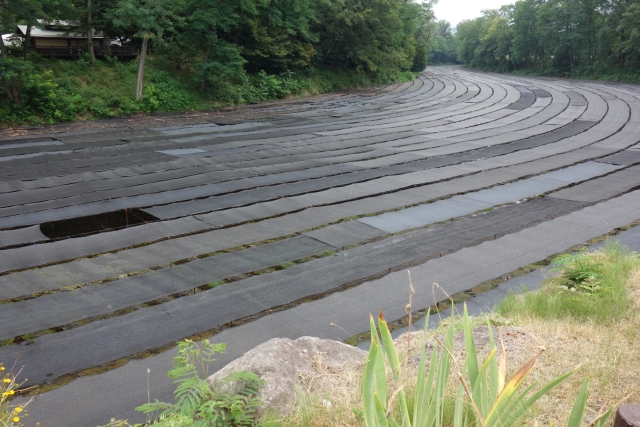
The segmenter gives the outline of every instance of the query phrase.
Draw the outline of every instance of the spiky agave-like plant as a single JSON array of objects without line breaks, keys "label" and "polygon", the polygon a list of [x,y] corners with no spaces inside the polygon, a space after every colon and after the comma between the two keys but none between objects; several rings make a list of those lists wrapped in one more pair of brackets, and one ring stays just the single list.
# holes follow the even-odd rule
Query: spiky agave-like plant
[{"label": "spiky agave-like plant", "polygon": [[[409,414],[407,399],[402,386],[407,359],[401,364],[386,321],[381,312],[378,317],[379,334],[372,315],[370,321],[372,341],[365,368],[363,397],[365,422],[367,427],[443,427],[445,416],[445,392],[450,373],[455,371],[460,381],[454,406],[453,427],[479,426],[484,427],[512,427],[539,399],[573,374],[577,368],[553,380],[539,388],[537,382],[524,388],[524,380],[531,371],[542,350],[519,369],[506,384],[506,355],[502,344],[498,361],[492,330],[489,324],[490,353],[481,364],[475,346],[472,323],[465,305],[463,319],[463,324],[466,358],[462,367],[455,358],[453,350],[454,330],[452,324],[448,327],[442,340],[436,339],[440,346],[434,346],[427,369],[426,348],[422,348],[417,376],[412,415]],[[580,427],[588,398],[589,381],[585,379],[570,415],[567,427]],[[385,356],[390,366],[394,380],[394,389],[387,400]],[[602,427],[614,408],[610,409],[591,423],[591,427]],[[393,412],[400,412],[400,421],[396,420]],[[424,334],[426,338],[426,322]]]}]

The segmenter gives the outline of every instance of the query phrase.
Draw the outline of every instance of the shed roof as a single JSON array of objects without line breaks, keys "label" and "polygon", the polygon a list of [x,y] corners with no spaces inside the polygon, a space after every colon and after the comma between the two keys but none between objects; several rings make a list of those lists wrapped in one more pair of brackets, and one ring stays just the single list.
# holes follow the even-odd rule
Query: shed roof
[{"label": "shed roof", "polygon": [[2,37],[4,43],[6,47],[21,47],[22,43],[21,39],[14,34],[3,34]]},{"label": "shed roof", "polygon": [[[75,32],[68,30],[52,30],[40,27],[32,26],[31,31],[31,37],[36,38],[36,37],[45,38],[55,38],[78,39],[82,39],[86,38],[86,33]],[[17,35],[25,38],[27,30],[27,25],[17,25]],[[93,38],[99,39],[102,38],[102,33],[93,29]]]}]

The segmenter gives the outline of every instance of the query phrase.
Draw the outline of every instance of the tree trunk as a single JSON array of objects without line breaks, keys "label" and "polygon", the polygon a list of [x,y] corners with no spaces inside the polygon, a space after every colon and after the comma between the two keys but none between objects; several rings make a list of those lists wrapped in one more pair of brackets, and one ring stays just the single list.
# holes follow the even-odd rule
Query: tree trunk
[{"label": "tree trunk", "polygon": [[5,44],[4,46],[4,41],[0,33],[0,52],[3,59],[7,59],[7,52]]},{"label": "tree trunk", "polygon": [[[2,85],[5,92],[9,100],[16,103],[16,104],[20,105],[20,100],[19,93],[16,87],[8,82],[4,79],[2,79]],[[4,41],[1,36],[1,31],[0,34],[0,50],[2,58],[6,60],[8,56],[6,48]]]},{"label": "tree trunk", "polygon": [[23,59],[26,60],[27,54],[29,50],[30,46],[30,40],[32,24],[31,26],[30,22],[27,26],[27,30],[23,44]]},{"label": "tree trunk", "polygon": [[95,63],[95,54],[93,46],[93,42],[92,15],[92,0],[87,0],[87,37],[88,49],[90,53],[90,57],[91,63]]},{"label": "tree trunk", "polygon": [[14,102],[18,105],[22,105],[21,104],[19,93],[17,88],[13,85],[9,83],[4,79],[2,79],[2,85],[5,92],[5,93],[10,101]]},{"label": "tree trunk", "polygon": [[[204,63],[207,64],[209,59],[210,52],[211,46],[211,42],[209,39],[207,46],[207,47],[204,53]],[[206,76],[203,76],[200,86],[200,91],[204,91],[204,90],[206,86]]]},{"label": "tree trunk", "polygon": [[136,101],[142,101],[143,97],[143,84],[145,63],[147,54],[148,37],[144,35],[143,39],[141,49],[137,79],[136,90]]},{"label": "tree trunk", "polygon": [[104,25],[106,26],[102,29],[103,35],[103,47],[105,56],[111,56],[111,49],[109,37],[109,30],[108,25]]}]

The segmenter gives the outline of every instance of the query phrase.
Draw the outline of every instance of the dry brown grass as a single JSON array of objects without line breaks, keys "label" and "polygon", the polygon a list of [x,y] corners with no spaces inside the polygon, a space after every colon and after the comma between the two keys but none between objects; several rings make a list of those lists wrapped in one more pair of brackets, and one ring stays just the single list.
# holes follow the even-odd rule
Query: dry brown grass
[{"label": "dry brown grass", "polygon": [[640,323],[636,321],[620,323],[614,327],[566,321],[560,322],[544,321],[531,318],[520,320],[519,325],[530,334],[522,345],[508,350],[509,369],[513,370],[527,361],[534,352],[535,347],[544,346],[548,351],[539,359],[528,381],[547,382],[571,370],[577,365],[582,365],[581,369],[568,380],[539,401],[536,415],[541,424],[549,425],[555,421],[558,425],[566,425],[567,418],[584,377],[591,377],[591,391],[586,412],[587,418],[593,418],[604,407],[615,404],[631,393],[637,393],[640,382]]},{"label": "dry brown grass", "polygon": [[[605,325],[573,320],[543,320],[531,316],[517,315],[508,320],[514,325],[502,328],[507,356],[508,375],[512,374],[543,347],[547,350],[538,360],[527,381],[545,383],[581,365],[581,369],[549,394],[543,397],[530,415],[530,419],[535,418],[540,425],[565,425],[572,406],[585,377],[591,377],[591,391],[584,421],[590,421],[604,408],[617,403],[631,394],[630,402],[640,402],[640,267],[630,272],[628,285],[635,307],[621,322]],[[322,365],[322,359],[317,359],[315,374],[301,379],[302,386],[299,395],[299,399],[290,417],[266,424],[270,426],[305,427],[339,427],[363,426],[364,422],[355,413],[362,409],[360,390],[363,366],[351,367],[341,371],[329,371]],[[396,341],[398,350],[402,357],[408,353],[413,357],[425,342],[421,333],[415,332],[411,335],[405,334]],[[407,367],[407,380],[406,389],[410,396],[415,377],[416,363],[414,359]],[[457,358],[463,359],[461,332],[456,338]],[[426,345],[431,346],[434,341],[432,337],[443,332],[443,327],[429,334]],[[474,320],[477,326],[486,324],[487,318]],[[456,385],[453,375],[450,387],[453,395]],[[486,354],[486,346],[479,345],[479,354]],[[494,327],[494,334],[498,337],[500,327]],[[478,336],[476,341],[482,344],[482,336]],[[482,335],[481,328],[477,328],[478,333]]]},{"label": "dry brown grass", "polygon": [[313,365],[315,372],[311,375],[305,375],[300,377],[301,386],[297,393],[297,400],[290,415],[285,418],[274,417],[266,426],[294,426],[317,427],[325,426],[346,427],[362,425],[352,408],[362,408],[360,391],[364,365],[364,357],[362,364],[357,366],[348,366],[340,370],[330,370],[323,364],[321,355],[317,355]]}]

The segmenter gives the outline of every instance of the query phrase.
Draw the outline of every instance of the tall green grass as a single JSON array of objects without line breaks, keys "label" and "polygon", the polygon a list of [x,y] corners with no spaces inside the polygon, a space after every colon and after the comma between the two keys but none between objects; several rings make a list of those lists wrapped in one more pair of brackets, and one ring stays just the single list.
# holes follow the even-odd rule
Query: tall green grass
[{"label": "tall green grass", "polygon": [[604,324],[616,323],[628,315],[632,306],[627,281],[631,270],[640,268],[640,257],[619,244],[608,243],[602,250],[579,254],[580,259],[561,258],[556,260],[556,264],[560,263],[565,265],[558,265],[560,278],[576,277],[576,269],[582,269],[585,277],[593,277],[600,283],[594,291],[562,285],[562,280],[547,280],[540,291],[526,293],[522,295],[511,295],[499,304],[497,312],[504,317],[512,317],[516,315],[528,315],[548,320],[573,318],[579,320]]}]

